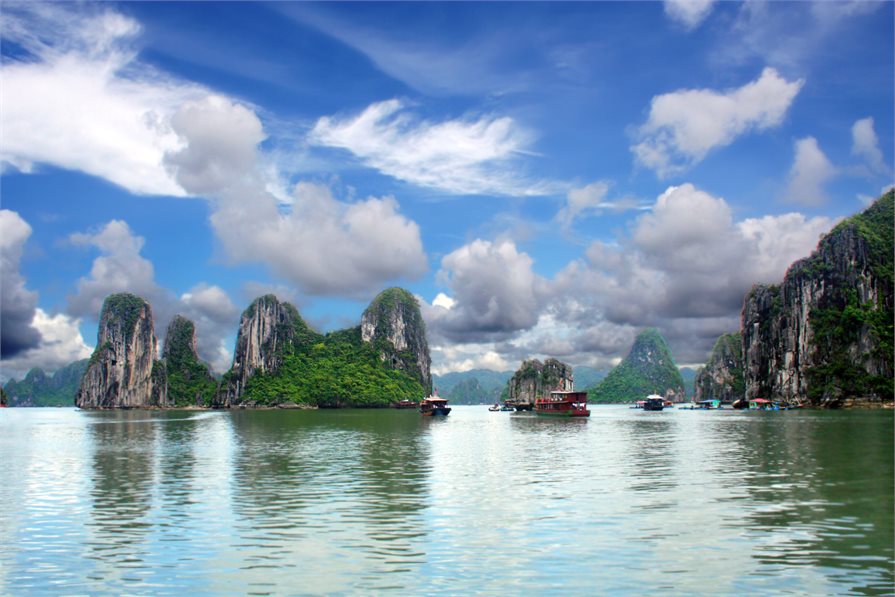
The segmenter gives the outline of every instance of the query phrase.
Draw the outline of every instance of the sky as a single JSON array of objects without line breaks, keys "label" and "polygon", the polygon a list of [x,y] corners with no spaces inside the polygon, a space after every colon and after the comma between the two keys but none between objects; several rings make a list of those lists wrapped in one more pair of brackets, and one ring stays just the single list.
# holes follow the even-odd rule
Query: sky
[{"label": "sky", "polygon": [[32,366],[51,371],[92,353],[102,301],[111,292],[131,291],[151,301],[159,338],[176,312],[197,322],[199,355],[221,373],[230,367],[240,313],[256,297],[270,292],[296,305],[309,324],[323,332],[356,325],[373,296],[392,285],[407,288],[420,300],[436,374],[479,368],[515,370],[523,359],[548,357],[607,370],[626,355],[638,331],[655,326],[666,338],[679,365],[704,363],[718,335],[738,330],[743,297],[754,283],[779,283],[792,261],[808,256],[836,222],[862,210],[893,183],[893,2],[798,2],[356,3],[15,3],[2,0],[0,26],[0,380],[22,377]]}]

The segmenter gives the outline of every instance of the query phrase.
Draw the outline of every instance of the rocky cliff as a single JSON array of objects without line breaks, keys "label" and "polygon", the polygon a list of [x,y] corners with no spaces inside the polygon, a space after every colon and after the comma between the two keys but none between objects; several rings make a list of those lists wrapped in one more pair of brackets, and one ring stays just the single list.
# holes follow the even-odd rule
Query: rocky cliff
[{"label": "rocky cliff", "polygon": [[377,350],[383,363],[392,368],[407,372],[411,377],[419,382],[428,394],[432,389],[432,380],[430,371],[431,361],[426,335],[426,327],[421,314],[418,302],[414,296],[407,291],[399,288],[391,288],[382,292],[375,298],[364,312],[361,321],[361,340],[371,345]]},{"label": "rocky cliff", "polygon": [[240,403],[248,380],[257,374],[266,375],[275,375],[283,363],[285,357],[293,353],[297,344],[301,346],[313,341],[320,336],[309,328],[292,304],[279,301],[275,295],[266,295],[257,299],[243,312],[240,320],[233,363],[230,371],[225,375],[218,399],[219,405],[228,406]]},{"label": "rocky cliff", "polygon": [[665,340],[656,329],[646,329],[638,335],[628,355],[596,386],[588,390],[590,400],[599,403],[608,403],[631,402],[645,398],[648,394],[658,394],[672,400],[683,400],[684,394],[683,380]]},{"label": "rocky cliff", "polygon": [[723,335],[717,340],[705,365],[697,374],[694,387],[694,401],[716,399],[731,403],[745,397],[745,386],[742,344],[742,335],[737,333]]},{"label": "rocky cliff", "polygon": [[21,381],[10,380],[4,387],[9,398],[9,405],[20,407],[70,407],[74,405],[75,397],[79,388],[81,379],[87,367],[88,359],[84,359],[72,363],[57,370],[51,375],[38,368],[31,369]]},{"label": "rocky cliff", "polygon": [[780,286],[756,286],[746,295],[742,315],[742,327],[747,398],[764,397],[794,402],[805,401],[815,405],[836,406],[853,402],[891,402],[893,393],[893,228],[895,221],[891,190],[862,213],[842,222],[821,240],[816,251],[809,257],[792,264]]},{"label": "rocky cliff", "polygon": [[546,396],[549,392],[557,390],[572,390],[574,386],[573,381],[573,367],[554,359],[548,359],[543,363],[536,359],[523,362],[519,370],[515,372],[507,384],[506,400],[517,404],[532,405],[537,398]]},{"label": "rocky cliff", "polygon": [[97,346],[89,361],[75,399],[76,406],[83,408],[138,408],[154,406],[166,406],[165,388],[153,385],[153,372],[157,348],[157,341],[154,331],[151,306],[143,299],[127,292],[108,296],[102,307],[99,324]]},{"label": "rocky cliff", "polygon": [[212,406],[217,390],[217,383],[211,374],[209,367],[200,361],[197,350],[197,337],[194,323],[180,314],[172,319],[167,329],[162,357],[165,367],[166,384],[168,389],[168,401],[174,406]]}]

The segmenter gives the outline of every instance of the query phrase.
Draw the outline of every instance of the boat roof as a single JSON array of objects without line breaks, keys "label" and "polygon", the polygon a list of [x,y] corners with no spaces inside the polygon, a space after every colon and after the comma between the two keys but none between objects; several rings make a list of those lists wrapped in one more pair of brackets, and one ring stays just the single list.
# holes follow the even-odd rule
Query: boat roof
[{"label": "boat roof", "polygon": [[771,401],[766,399],[760,398],[753,398],[755,399],[751,399],[750,402],[759,403],[770,403]]},{"label": "boat roof", "polygon": [[659,399],[664,400],[664,397],[660,396],[656,394],[651,394],[646,397],[647,400],[652,399]]}]

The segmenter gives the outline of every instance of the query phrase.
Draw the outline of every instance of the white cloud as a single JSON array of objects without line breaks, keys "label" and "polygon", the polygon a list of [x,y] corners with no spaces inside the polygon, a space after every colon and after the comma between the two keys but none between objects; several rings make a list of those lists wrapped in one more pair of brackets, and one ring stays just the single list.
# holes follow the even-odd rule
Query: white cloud
[{"label": "white cloud", "polygon": [[12,358],[4,358],[0,364],[0,378],[4,381],[11,378],[20,379],[32,368],[38,367],[47,372],[52,372],[75,361],[89,357],[93,350],[85,343],[80,331],[80,319],[70,317],[64,314],[50,315],[37,307],[31,324],[39,331],[41,338],[40,344],[16,355]]},{"label": "white cloud", "polygon": [[198,86],[173,79],[137,61],[130,44],[141,28],[134,20],[102,7],[73,7],[58,3],[4,5],[3,34],[7,41],[19,44],[30,53],[25,59],[5,59],[0,75],[1,126],[3,131],[2,160],[26,172],[32,171],[32,163],[45,163],[102,177],[135,193],[183,196],[184,192],[162,167],[162,155],[180,145],[167,121],[181,103],[208,93]]},{"label": "white cloud", "polygon": [[254,112],[221,96],[209,96],[200,100],[186,103],[180,107],[171,120],[171,126],[186,144],[178,151],[168,153],[164,159],[165,165],[180,185],[189,192],[201,195],[213,195],[224,189],[241,184],[252,184],[252,179],[258,175],[257,166],[258,157],[256,148],[266,137],[261,124]]},{"label": "white cloud", "polygon": [[192,321],[196,327],[198,351],[201,358],[209,363],[215,371],[223,372],[230,368],[232,361],[232,353],[227,343],[237,326],[239,319],[239,311],[225,291],[219,287],[202,283],[195,286],[180,296],[179,312]]},{"label": "white cloud", "polygon": [[698,27],[708,16],[712,10],[715,0],[664,0],[664,10],[666,15],[674,21],[682,25],[688,30],[692,30]]},{"label": "white cloud", "polygon": [[649,118],[638,130],[639,143],[631,147],[639,164],[655,171],[661,177],[679,173],[702,160],[714,148],[729,145],[738,137],[752,130],[763,130],[780,125],[788,110],[803,84],[803,80],[787,81],[772,68],[765,68],[758,79],[738,88],[720,92],[708,89],[681,90],[657,96],[652,99]]},{"label": "white cloud", "polygon": [[[143,237],[135,235],[127,223],[120,220],[112,220],[93,233],[77,233],[70,236],[70,241],[77,246],[97,248],[102,254],[93,261],[89,277],[81,277],[77,284],[77,293],[68,297],[68,310],[71,315],[98,318],[103,302],[108,295],[120,292],[130,292],[149,300],[157,316],[160,308],[170,301],[165,292],[154,280],[154,265],[140,254],[145,241]],[[157,329],[160,321],[156,321]]]},{"label": "white cloud", "polygon": [[318,120],[309,137],[313,144],[346,149],[370,166],[390,176],[421,186],[458,194],[537,195],[546,193],[546,184],[526,181],[515,172],[514,162],[526,149],[530,136],[509,117],[482,116],[477,118],[449,120],[435,123],[421,120],[410,112],[400,100],[393,99],[370,105],[358,115],[344,118],[324,117]]},{"label": "white cloud", "polygon": [[629,197],[611,200],[607,198],[610,186],[608,181],[598,181],[579,188],[573,188],[568,191],[565,205],[559,211],[556,216],[556,220],[564,227],[568,227],[577,219],[593,215],[597,215],[605,211],[616,212],[637,209],[642,209],[636,199]]},{"label": "white cloud", "polygon": [[[628,238],[617,245],[595,242],[589,248],[584,258],[568,265],[553,281],[551,309],[556,310],[562,320],[586,329],[601,322],[631,327],[658,326],[680,354],[675,356],[683,362],[699,362],[720,333],[736,330],[743,296],[754,283],[778,283],[791,263],[811,253],[822,234],[833,227],[835,220],[819,217],[809,219],[798,213],[735,221],[728,203],[688,184],[670,188],[658,198],[652,212],[639,217]],[[587,338],[574,341],[576,346]]]},{"label": "white cloud", "polygon": [[25,280],[20,271],[20,263],[24,245],[31,234],[31,226],[14,211],[4,209],[0,211],[0,323],[0,354],[4,358],[9,358],[38,345],[41,339],[40,332],[33,324],[38,298],[37,292],[29,290],[25,287]]},{"label": "white cloud", "polygon": [[837,170],[822,151],[819,146],[816,139],[811,136],[797,140],[794,145],[795,157],[789,175],[789,181],[786,193],[786,198],[791,201],[809,206],[814,206],[822,204],[828,200],[823,188],[826,183],[837,174]]},{"label": "white cloud", "polygon": [[532,271],[533,261],[529,255],[518,251],[513,241],[503,240],[494,242],[478,239],[444,256],[438,275],[439,280],[450,288],[451,295],[440,298],[431,307],[423,303],[424,315],[433,334],[447,337],[454,341],[464,342],[498,339],[531,327],[536,324],[543,301],[546,282]]},{"label": "white cloud", "polygon": [[211,217],[212,225],[233,263],[263,262],[278,275],[294,283],[308,294],[327,295],[339,294],[362,295],[381,289],[386,281],[404,277],[417,277],[426,271],[427,266],[418,225],[400,214],[397,201],[391,197],[375,198],[349,203],[336,200],[327,186],[300,182],[294,189],[292,211],[281,212],[272,196],[263,196],[241,203],[233,200],[223,201]]},{"label": "white cloud", "polygon": [[202,101],[185,104],[171,122],[186,146],[166,156],[165,162],[176,174],[177,181],[191,192],[199,192],[215,197],[211,224],[227,254],[234,263],[261,262],[308,294],[336,294],[365,295],[381,289],[388,281],[421,275],[427,267],[418,225],[400,214],[398,202],[392,197],[374,198],[351,202],[338,201],[327,186],[304,182],[294,185],[290,206],[281,208],[276,198],[269,192],[256,147],[264,137],[261,123],[251,110],[222,98],[208,98]]},{"label": "white cloud", "polygon": [[851,129],[852,137],[852,145],[851,154],[864,159],[872,172],[877,173],[885,173],[889,171],[888,167],[885,163],[874,128],[874,121],[872,117],[868,117],[855,122]]}]

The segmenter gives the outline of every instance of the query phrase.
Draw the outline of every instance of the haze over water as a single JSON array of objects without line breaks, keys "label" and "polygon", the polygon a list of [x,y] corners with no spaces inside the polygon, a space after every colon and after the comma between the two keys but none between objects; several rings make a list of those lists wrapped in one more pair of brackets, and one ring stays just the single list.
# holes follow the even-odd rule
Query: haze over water
[{"label": "haze over water", "polygon": [[374,592],[431,593],[655,592],[732,594],[786,592],[801,594],[893,593],[893,415],[886,411],[795,411],[770,413],[691,411],[642,412],[622,407],[594,407],[590,421],[558,421],[460,406],[447,419],[422,419],[416,412],[387,410],[194,412],[190,411],[83,412],[71,409],[6,409],[0,413],[0,446],[6,462],[0,473],[0,588],[1,594],[317,593]]}]

